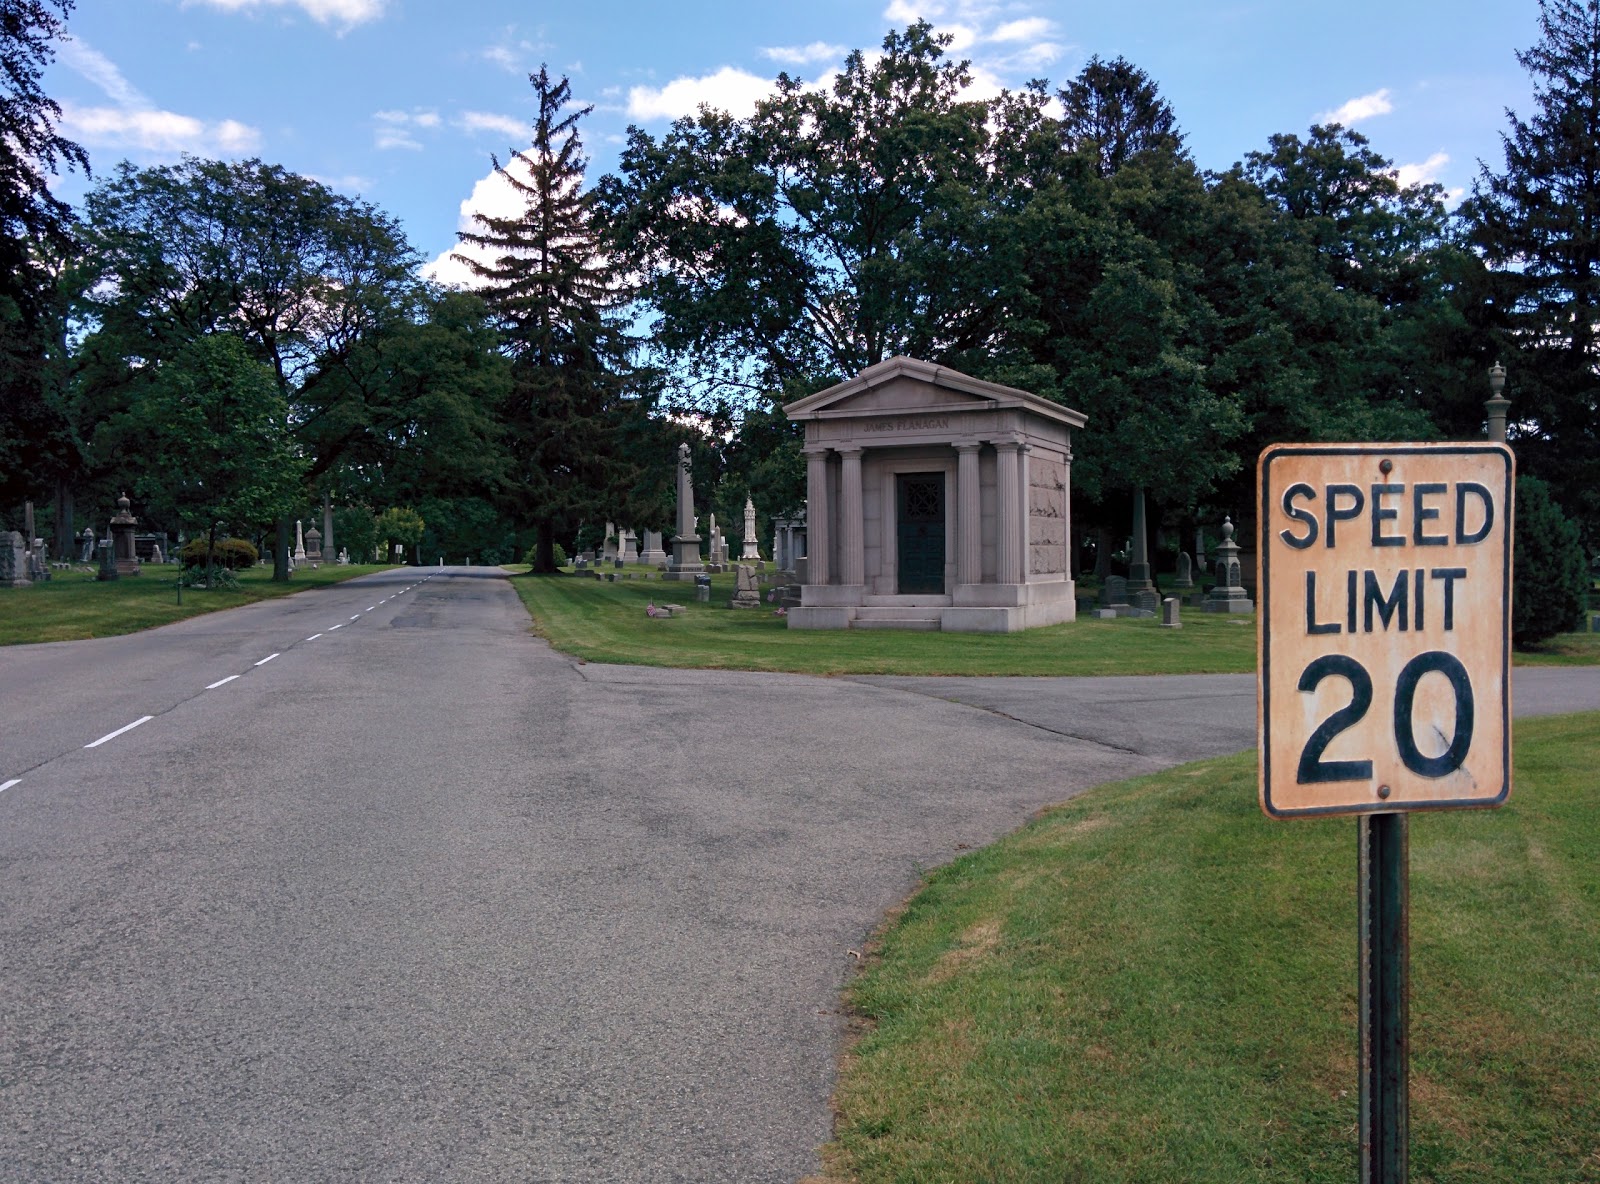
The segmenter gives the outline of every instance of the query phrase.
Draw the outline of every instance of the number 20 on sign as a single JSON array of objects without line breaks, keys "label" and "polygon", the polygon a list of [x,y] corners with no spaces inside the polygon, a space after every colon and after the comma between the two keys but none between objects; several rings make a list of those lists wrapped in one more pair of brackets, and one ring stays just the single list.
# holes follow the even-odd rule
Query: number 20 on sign
[{"label": "number 20 on sign", "polygon": [[1500,805],[1510,791],[1510,637],[1513,456],[1503,444],[1278,445],[1259,457],[1259,596],[1258,629],[1260,802],[1270,817],[1368,813]]}]

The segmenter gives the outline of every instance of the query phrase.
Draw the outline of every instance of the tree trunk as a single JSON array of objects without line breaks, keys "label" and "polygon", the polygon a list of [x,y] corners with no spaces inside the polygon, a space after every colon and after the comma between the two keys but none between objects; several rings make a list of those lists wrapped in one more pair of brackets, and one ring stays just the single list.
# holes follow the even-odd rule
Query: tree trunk
[{"label": "tree trunk", "polygon": [[58,477],[55,482],[54,547],[54,559],[69,562],[73,557],[76,539],[74,533],[74,495],[65,477]]},{"label": "tree trunk", "polygon": [[557,570],[554,560],[553,535],[552,524],[548,521],[538,524],[535,558],[535,562],[532,570],[534,574],[554,574]]},{"label": "tree trunk", "polygon": [[277,525],[277,539],[275,548],[273,582],[287,582],[290,578],[289,563],[292,534],[291,520],[287,518],[279,518]]}]

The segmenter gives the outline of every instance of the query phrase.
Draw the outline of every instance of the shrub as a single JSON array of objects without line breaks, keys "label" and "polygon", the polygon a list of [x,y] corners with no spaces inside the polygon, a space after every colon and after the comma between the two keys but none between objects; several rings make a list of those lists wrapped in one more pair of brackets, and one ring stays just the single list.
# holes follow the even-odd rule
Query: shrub
[{"label": "shrub", "polygon": [[[231,537],[218,539],[211,556],[211,564],[230,570],[252,567],[259,560],[259,553],[256,547],[247,540]],[[207,563],[207,539],[202,537],[190,540],[181,550],[181,560],[186,567],[205,567]]]},{"label": "shrub", "polygon": [[231,569],[219,566],[212,568],[209,572],[203,564],[184,568],[179,577],[183,587],[215,590],[236,589],[240,586],[238,578]]},{"label": "shrub", "polygon": [[1551,498],[1547,484],[1535,477],[1519,476],[1516,483],[1513,590],[1513,638],[1516,645],[1523,648],[1576,628],[1585,606],[1589,582],[1578,529]]},{"label": "shrub", "polygon": [[[559,568],[567,566],[568,556],[560,543],[556,542],[551,544],[555,566]],[[536,543],[525,552],[522,562],[532,567],[536,565],[538,547]]]}]

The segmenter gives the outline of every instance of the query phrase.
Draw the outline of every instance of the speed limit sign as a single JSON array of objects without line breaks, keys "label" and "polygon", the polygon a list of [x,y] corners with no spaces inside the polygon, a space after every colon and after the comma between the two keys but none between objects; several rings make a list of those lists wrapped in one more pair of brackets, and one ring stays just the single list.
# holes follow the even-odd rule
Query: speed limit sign
[{"label": "speed limit sign", "polygon": [[1510,791],[1510,642],[1513,455],[1502,443],[1277,445],[1259,458],[1258,709],[1261,807],[1272,817],[1386,812],[1500,805]]}]

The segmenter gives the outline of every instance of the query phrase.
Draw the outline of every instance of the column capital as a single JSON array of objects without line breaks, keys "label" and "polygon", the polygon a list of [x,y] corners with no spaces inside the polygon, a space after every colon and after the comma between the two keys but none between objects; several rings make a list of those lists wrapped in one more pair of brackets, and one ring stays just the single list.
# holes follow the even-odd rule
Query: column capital
[{"label": "column capital", "polygon": [[841,457],[858,457],[865,451],[865,446],[860,444],[852,443],[842,443],[834,445],[834,450],[838,452]]},{"label": "column capital", "polygon": [[830,445],[819,443],[808,443],[803,445],[801,450],[803,455],[810,457],[817,456],[825,457],[832,449]]},{"label": "column capital", "polygon": [[1003,450],[1014,453],[1020,451],[1025,445],[1021,435],[1006,434],[1008,435],[993,437],[988,440],[997,450]]},{"label": "column capital", "polygon": [[975,438],[954,440],[953,445],[958,454],[977,452],[982,446],[982,441]]}]

